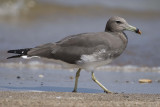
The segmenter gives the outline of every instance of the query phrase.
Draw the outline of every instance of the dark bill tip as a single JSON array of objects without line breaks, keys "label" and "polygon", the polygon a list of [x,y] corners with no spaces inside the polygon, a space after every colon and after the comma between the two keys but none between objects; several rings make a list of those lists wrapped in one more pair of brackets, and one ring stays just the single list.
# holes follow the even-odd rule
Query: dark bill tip
[{"label": "dark bill tip", "polygon": [[141,31],[137,28],[135,32],[141,35]]}]

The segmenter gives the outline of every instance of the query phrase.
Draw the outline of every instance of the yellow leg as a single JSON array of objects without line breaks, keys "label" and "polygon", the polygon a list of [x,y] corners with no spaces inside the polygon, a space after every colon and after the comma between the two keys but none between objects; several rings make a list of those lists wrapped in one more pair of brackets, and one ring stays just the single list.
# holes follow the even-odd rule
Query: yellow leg
[{"label": "yellow leg", "polygon": [[110,93],[112,92],[107,89],[95,78],[93,70],[91,74],[92,74],[92,80],[100,86],[100,87],[105,91],[103,92]]},{"label": "yellow leg", "polygon": [[75,80],[74,90],[71,92],[77,92],[78,79],[80,75],[81,68],[80,67],[76,73]]}]

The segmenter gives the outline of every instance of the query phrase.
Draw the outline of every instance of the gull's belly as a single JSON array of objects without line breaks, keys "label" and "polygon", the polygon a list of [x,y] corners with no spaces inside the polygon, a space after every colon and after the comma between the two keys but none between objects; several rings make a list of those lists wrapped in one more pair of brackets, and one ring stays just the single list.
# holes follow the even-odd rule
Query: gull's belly
[{"label": "gull's belly", "polygon": [[108,60],[100,61],[90,62],[82,64],[78,64],[79,67],[84,69],[88,71],[92,71],[96,69],[95,68],[102,66],[104,66],[112,62],[113,59],[106,59]]}]

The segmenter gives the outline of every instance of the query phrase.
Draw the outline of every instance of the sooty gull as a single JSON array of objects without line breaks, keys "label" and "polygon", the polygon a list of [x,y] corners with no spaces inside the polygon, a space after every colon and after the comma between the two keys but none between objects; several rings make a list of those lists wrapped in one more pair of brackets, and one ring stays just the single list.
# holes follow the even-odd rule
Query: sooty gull
[{"label": "sooty gull", "polygon": [[87,71],[91,71],[92,79],[95,82],[107,93],[111,93],[111,91],[110,91],[106,88],[95,78],[94,74],[94,70],[96,67],[103,66],[109,63],[114,59],[122,54],[126,47],[128,42],[128,38],[124,32],[126,30],[132,31],[136,33],[141,34],[140,30],[137,28],[130,25],[122,18],[117,16],[112,16],[108,21],[104,32],[92,33],[85,33],[74,35],[69,36],[55,43],[50,43],[35,47],[36,48],[30,48],[14,50],[9,50],[8,53],[14,53],[19,55],[8,57],[8,59],[11,58],[21,57],[23,58],[34,57],[41,57],[51,59],[54,61],[65,63],[64,65],[70,67],[74,68],[78,68],[78,71],[76,72],[74,89],[73,92],[77,92],[78,78],[79,78],[81,69],[83,69]]}]

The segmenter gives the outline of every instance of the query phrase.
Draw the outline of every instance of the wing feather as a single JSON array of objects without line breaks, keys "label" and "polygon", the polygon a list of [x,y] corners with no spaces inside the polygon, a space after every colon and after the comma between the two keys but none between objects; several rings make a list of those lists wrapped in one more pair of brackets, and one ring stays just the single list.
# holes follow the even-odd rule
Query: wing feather
[{"label": "wing feather", "polygon": [[[52,58],[57,60],[61,60],[68,63],[73,64],[74,64],[79,60],[80,60],[82,55],[90,55],[102,49],[105,49],[106,54],[106,56],[108,51],[108,56],[110,52],[114,50],[114,46],[111,44],[110,43],[110,39],[112,35],[110,33],[100,32],[98,34],[96,33],[88,33],[75,35],[69,36],[63,39],[62,40],[55,43],[50,43],[35,47],[36,48],[31,49],[28,53],[28,55],[33,56],[39,56],[47,58]],[[108,57],[107,55],[106,57]]]}]

